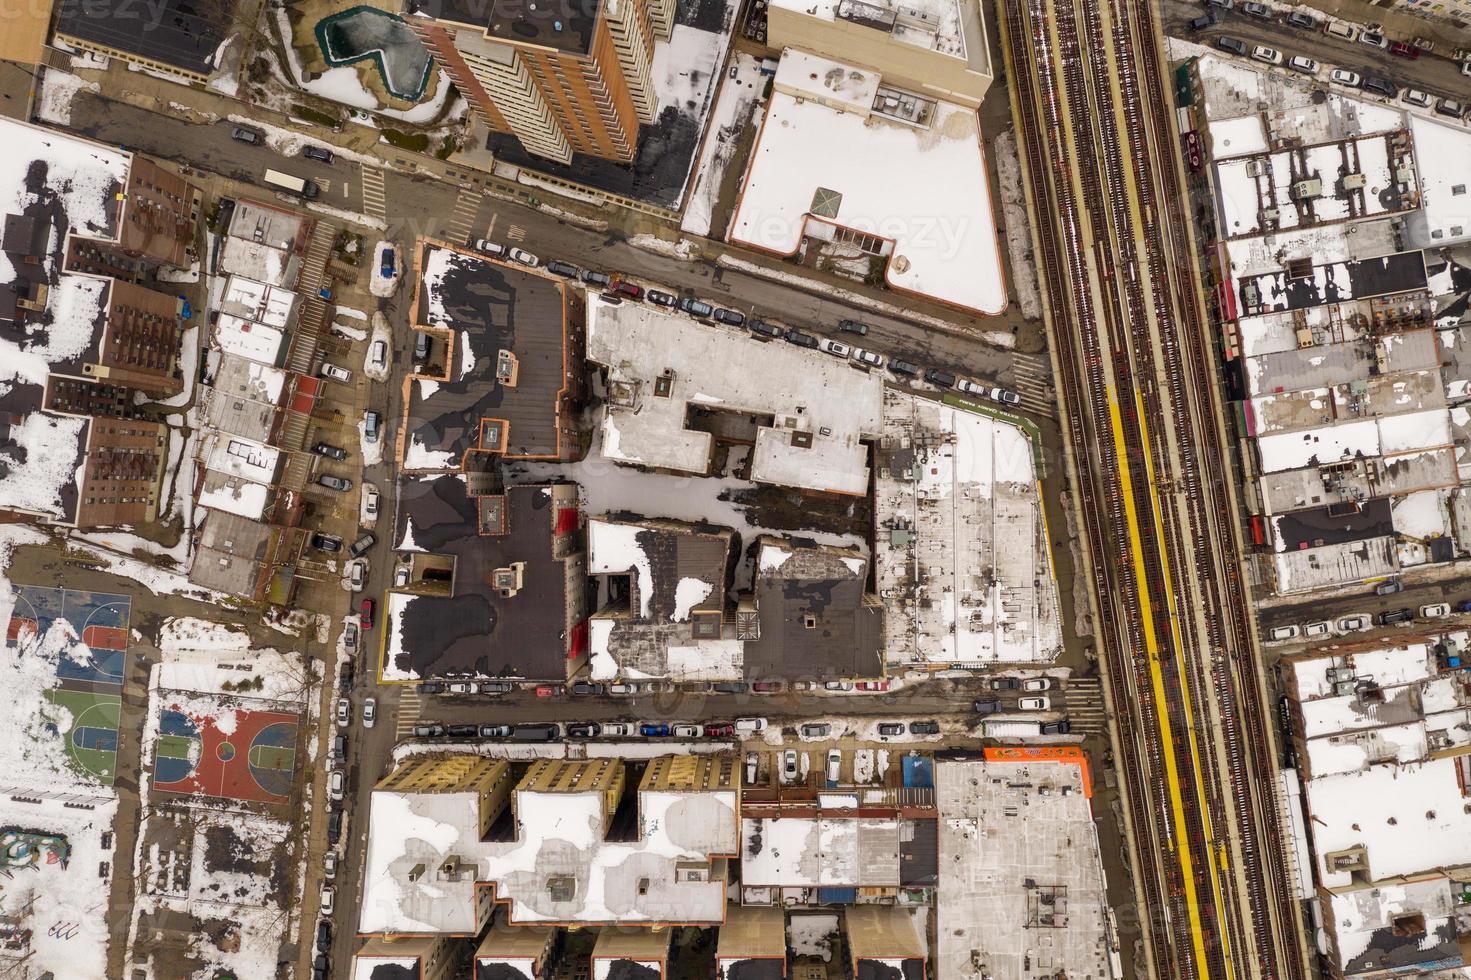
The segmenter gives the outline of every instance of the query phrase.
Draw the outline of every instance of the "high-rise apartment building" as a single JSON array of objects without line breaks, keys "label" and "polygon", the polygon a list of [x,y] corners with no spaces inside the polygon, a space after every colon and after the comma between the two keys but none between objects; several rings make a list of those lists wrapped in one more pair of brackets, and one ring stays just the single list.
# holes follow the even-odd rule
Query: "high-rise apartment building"
[{"label": "high-rise apartment building", "polygon": [[567,164],[575,152],[629,163],[635,156],[640,125],[654,122],[659,110],[651,72],[655,38],[667,38],[672,29],[675,0],[470,0],[409,0],[407,20],[483,121],[494,131],[513,134],[531,154]]}]

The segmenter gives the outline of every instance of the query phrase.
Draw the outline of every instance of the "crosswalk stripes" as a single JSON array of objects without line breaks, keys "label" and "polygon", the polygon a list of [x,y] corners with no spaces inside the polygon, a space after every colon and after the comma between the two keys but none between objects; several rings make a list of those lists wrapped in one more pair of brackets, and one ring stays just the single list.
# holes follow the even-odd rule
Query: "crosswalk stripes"
[{"label": "crosswalk stripes", "polygon": [[524,241],[526,234],[526,229],[516,224],[512,224],[507,228],[506,237],[509,241],[519,242]]},{"label": "crosswalk stripes", "polygon": [[447,225],[447,239],[452,242],[466,242],[470,239],[473,226],[482,198],[481,193],[477,190],[462,188],[457,196],[453,213]]},{"label": "crosswalk stripes", "polygon": [[361,181],[364,212],[368,215],[381,220],[386,217],[386,202],[384,178],[382,170],[376,168],[364,167],[361,172]]},{"label": "crosswalk stripes", "polygon": [[1105,730],[1107,723],[1107,716],[1100,679],[1096,677],[1077,677],[1068,679],[1065,690],[1067,716],[1075,729],[1098,731]]},{"label": "crosswalk stripes", "polygon": [[405,690],[400,697],[395,721],[397,737],[401,739],[411,734],[414,726],[418,724],[422,714],[422,702],[420,697]]}]

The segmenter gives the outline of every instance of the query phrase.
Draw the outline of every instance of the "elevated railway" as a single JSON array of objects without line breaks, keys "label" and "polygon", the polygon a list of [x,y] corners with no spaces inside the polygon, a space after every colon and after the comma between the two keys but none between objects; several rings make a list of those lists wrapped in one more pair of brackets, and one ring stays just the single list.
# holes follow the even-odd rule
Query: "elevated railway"
[{"label": "elevated railway", "polygon": [[1034,216],[1034,246],[1062,408],[1071,483],[1077,498],[1123,791],[1146,956],[1153,976],[1199,980],[1305,980],[1308,974],[1303,926],[1280,822],[1274,728],[1257,657],[1255,628],[1243,580],[1241,542],[1213,355],[1207,342],[1168,72],[1153,8],[1130,0],[1004,0],[998,6],[1028,199]]}]

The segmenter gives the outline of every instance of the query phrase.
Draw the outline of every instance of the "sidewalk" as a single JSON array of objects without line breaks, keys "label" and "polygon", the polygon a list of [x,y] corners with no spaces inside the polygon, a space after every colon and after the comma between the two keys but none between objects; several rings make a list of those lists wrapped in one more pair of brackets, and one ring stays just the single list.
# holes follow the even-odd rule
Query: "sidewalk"
[{"label": "sidewalk", "polygon": [[1417,36],[1435,42],[1434,54],[1449,58],[1454,48],[1471,47],[1471,26],[1459,29],[1446,17],[1420,17],[1403,9],[1379,6],[1366,0],[1309,0],[1309,6],[1335,18],[1361,25],[1379,25],[1392,40],[1408,40]]}]

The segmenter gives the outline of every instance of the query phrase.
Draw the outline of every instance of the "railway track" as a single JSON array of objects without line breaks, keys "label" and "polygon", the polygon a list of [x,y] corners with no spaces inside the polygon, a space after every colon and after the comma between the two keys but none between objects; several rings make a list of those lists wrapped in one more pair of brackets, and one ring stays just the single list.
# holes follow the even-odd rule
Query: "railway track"
[{"label": "railway track", "polygon": [[1240,531],[1234,524],[1215,368],[1205,334],[1172,111],[1157,25],[1149,8],[1122,0],[1013,0],[999,5],[1013,101],[1057,378],[1064,401],[1064,432],[1081,516],[1124,792],[1142,926],[1152,973],[1163,977],[1294,980],[1306,975],[1301,916],[1293,895],[1276,800],[1276,766],[1264,688],[1254,657],[1254,628],[1241,575]]}]

